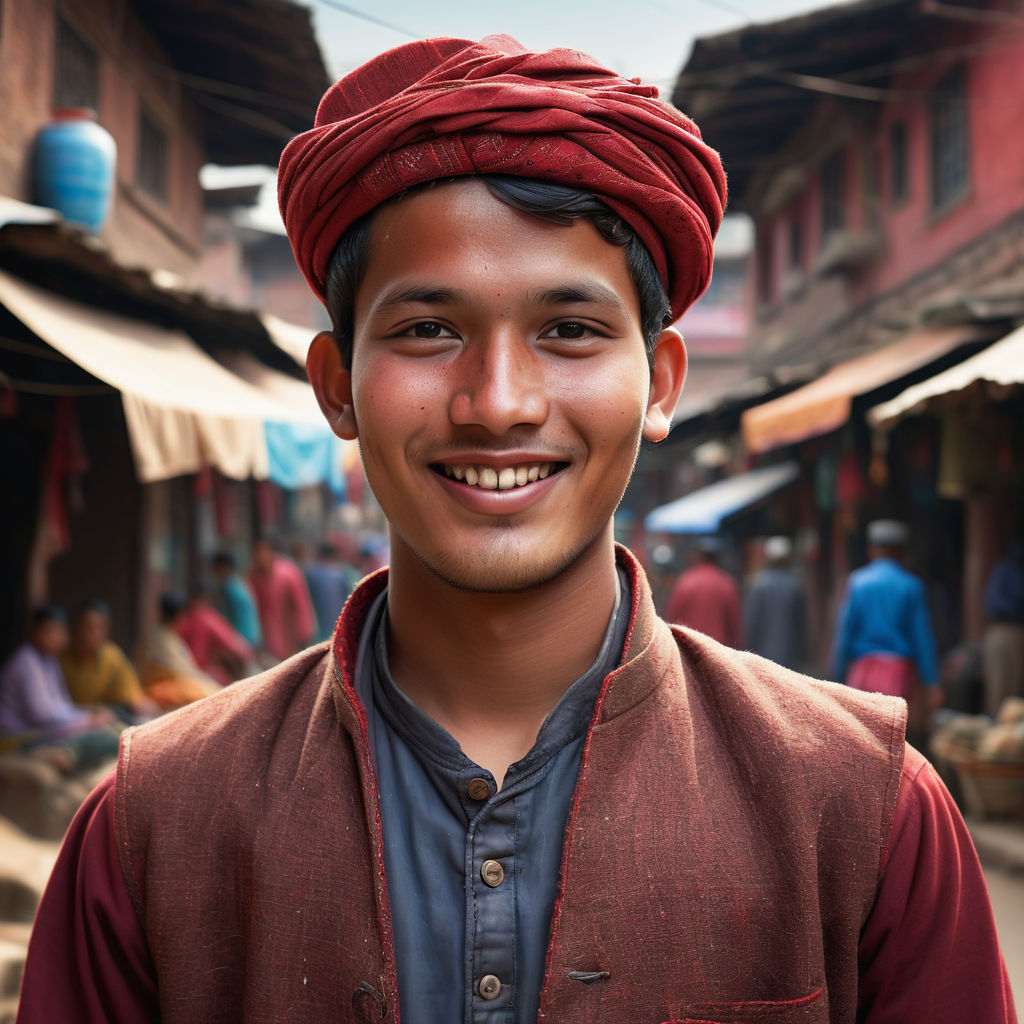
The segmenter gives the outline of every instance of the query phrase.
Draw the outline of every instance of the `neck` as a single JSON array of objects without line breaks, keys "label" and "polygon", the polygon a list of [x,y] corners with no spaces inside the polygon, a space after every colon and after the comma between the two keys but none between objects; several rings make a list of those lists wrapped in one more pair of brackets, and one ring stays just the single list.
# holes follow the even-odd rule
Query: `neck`
[{"label": "neck", "polygon": [[567,689],[590,666],[599,649],[614,607],[616,588],[614,549],[609,542],[548,582],[523,592],[491,594],[463,591],[440,580],[401,550],[393,551],[388,600],[389,627],[388,648],[393,677],[403,692],[459,742],[466,756],[490,770],[500,785],[507,766],[528,753],[544,720]]}]

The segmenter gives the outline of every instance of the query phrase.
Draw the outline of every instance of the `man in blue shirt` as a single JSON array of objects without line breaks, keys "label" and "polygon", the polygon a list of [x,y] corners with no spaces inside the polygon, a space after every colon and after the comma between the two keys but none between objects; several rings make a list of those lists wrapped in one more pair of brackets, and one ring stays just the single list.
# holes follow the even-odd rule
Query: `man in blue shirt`
[{"label": "man in blue shirt", "polygon": [[893,520],[877,520],[868,525],[869,564],[851,573],[837,620],[833,652],[833,677],[857,689],[907,698],[913,697],[917,681],[931,688],[938,680],[936,649],[923,582],[904,568],[901,563],[909,538],[907,526]]},{"label": "man in blue shirt", "polygon": [[217,608],[254,649],[261,645],[261,627],[254,599],[247,585],[238,572],[234,558],[226,552],[219,552],[212,558],[212,569],[216,580]]}]

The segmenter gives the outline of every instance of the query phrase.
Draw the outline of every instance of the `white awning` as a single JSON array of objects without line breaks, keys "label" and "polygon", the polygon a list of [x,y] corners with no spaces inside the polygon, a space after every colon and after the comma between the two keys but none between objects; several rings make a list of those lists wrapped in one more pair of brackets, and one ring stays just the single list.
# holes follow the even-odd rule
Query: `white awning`
[{"label": "white awning", "polygon": [[875,428],[890,429],[903,417],[923,413],[931,405],[947,397],[952,397],[975,387],[981,387],[988,401],[1004,399],[1013,389],[1024,385],[1024,327],[1020,327],[1004,338],[966,360],[937,375],[907,389],[889,401],[872,408],[867,413],[868,420]]},{"label": "white awning", "polygon": [[121,391],[139,480],[150,482],[213,466],[231,478],[266,478],[268,465],[263,423],[268,420],[288,422],[303,418],[292,407],[246,382],[212,359],[183,333],[70,300],[0,271],[0,302],[47,343],[94,376]]},{"label": "white awning", "polygon": [[644,519],[645,529],[650,532],[709,534],[716,532],[723,520],[734,514],[750,507],[795,480],[799,474],[799,465],[793,460],[781,464],[759,468],[711,484],[650,512]]},{"label": "white awning", "polygon": [[315,329],[300,326],[281,319],[269,313],[260,313],[260,319],[271,340],[283,351],[292,357],[299,366],[305,367],[308,348],[317,332]]}]

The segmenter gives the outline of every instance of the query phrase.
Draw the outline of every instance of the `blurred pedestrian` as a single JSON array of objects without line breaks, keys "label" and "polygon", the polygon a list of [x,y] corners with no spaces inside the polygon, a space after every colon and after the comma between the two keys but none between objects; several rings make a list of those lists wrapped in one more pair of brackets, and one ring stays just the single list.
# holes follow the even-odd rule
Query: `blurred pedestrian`
[{"label": "blurred pedestrian", "polygon": [[33,752],[56,748],[63,754],[55,763],[68,772],[83,771],[117,755],[119,741],[112,713],[106,709],[78,707],[73,703],[67,690],[58,658],[69,640],[66,612],[60,606],[51,605],[38,608],[33,614],[26,642],[19,646],[0,668],[0,732],[12,748]]},{"label": "blurred pedestrian", "polygon": [[805,662],[807,651],[807,606],[803,587],[790,568],[792,544],[786,536],[775,536],[767,539],[762,547],[766,566],[751,580],[744,603],[744,639],[749,649],[787,668],[798,670]]},{"label": "blurred pedestrian", "polygon": [[186,603],[181,596],[173,592],[166,592],[160,596],[159,621],[140,644],[135,660],[139,675],[147,694],[164,709],[174,709],[195,702],[220,690],[222,685],[203,672],[197,664],[188,646],[175,629],[185,612]]},{"label": "blurred pedestrian", "polygon": [[229,552],[217,552],[210,561],[215,582],[214,605],[254,650],[260,647],[262,639],[259,616],[254,598],[246,582],[238,571],[234,557]]},{"label": "blurred pedestrian", "polygon": [[330,542],[324,542],[319,546],[316,559],[307,566],[304,573],[314,607],[317,625],[316,640],[323,641],[331,636],[342,607],[358,579],[355,569],[345,563],[337,546]]},{"label": "blurred pedestrian", "polygon": [[305,577],[297,564],[278,552],[268,540],[261,539],[254,542],[249,583],[259,612],[264,648],[277,660],[283,660],[312,644],[315,628],[315,616]]},{"label": "blurred pedestrian", "polygon": [[204,587],[199,584],[192,589],[186,608],[174,621],[173,630],[186,642],[198,667],[206,674],[222,685],[227,685],[257,670],[252,647],[230,622],[211,605]]},{"label": "blurred pedestrian", "polygon": [[110,639],[111,618],[109,604],[98,598],[92,598],[82,604],[75,614],[71,627],[70,643],[61,656],[61,664],[68,690],[73,701],[80,706],[106,705],[124,721],[138,721],[153,717],[161,712],[159,706],[145,695],[134,667],[122,649]]},{"label": "blurred pedestrian", "polygon": [[671,592],[666,611],[666,617],[669,622],[695,629],[730,647],[738,648],[742,647],[740,592],[734,578],[718,566],[721,544],[716,538],[706,537],[698,540],[692,553],[690,567],[680,575]]},{"label": "blurred pedestrian", "polygon": [[1010,541],[1005,554],[992,569],[987,580],[984,593],[984,609],[987,621],[983,642],[983,661],[985,704],[985,712],[994,718],[1005,699],[1012,696],[1024,696],[1024,538],[1016,537]]},{"label": "blurred pedestrian", "polygon": [[909,540],[909,532],[905,524],[892,520],[877,520],[869,524],[867,531],[869,564],[851,573],[837,619],[833,648],[833,677],[856,689],[902,697],[910,702],[914,727],[923,728],[927,708],[920,706],[918,687],[935,688],[938,682],[937,655],[924,583],[901,565]]}]

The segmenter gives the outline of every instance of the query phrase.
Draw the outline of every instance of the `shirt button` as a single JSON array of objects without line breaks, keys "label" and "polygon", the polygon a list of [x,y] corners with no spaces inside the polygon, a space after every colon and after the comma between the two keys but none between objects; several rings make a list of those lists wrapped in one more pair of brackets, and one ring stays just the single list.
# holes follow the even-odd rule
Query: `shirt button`
[{"label": "shirt button", "polygon": [[494,888],[500,886],[504,879],[504,871],[502,866],[497,860],[487,860],[482,863],[480,870],[481,878],[487,886]]},{"label": "shirt button", "polygon": [[467,789],[469,797],[476,801],[482,801],[488,798],[491,794],[490,786],[486,779],[480,778],[474,778],[469,783]]},{"label": "shirt button", "polygon": [[495,975],[486,975],[479,980],[477,988],[480,996],[486,1000],[493,1000],[499,995],[502,986],[500,981]]}]

